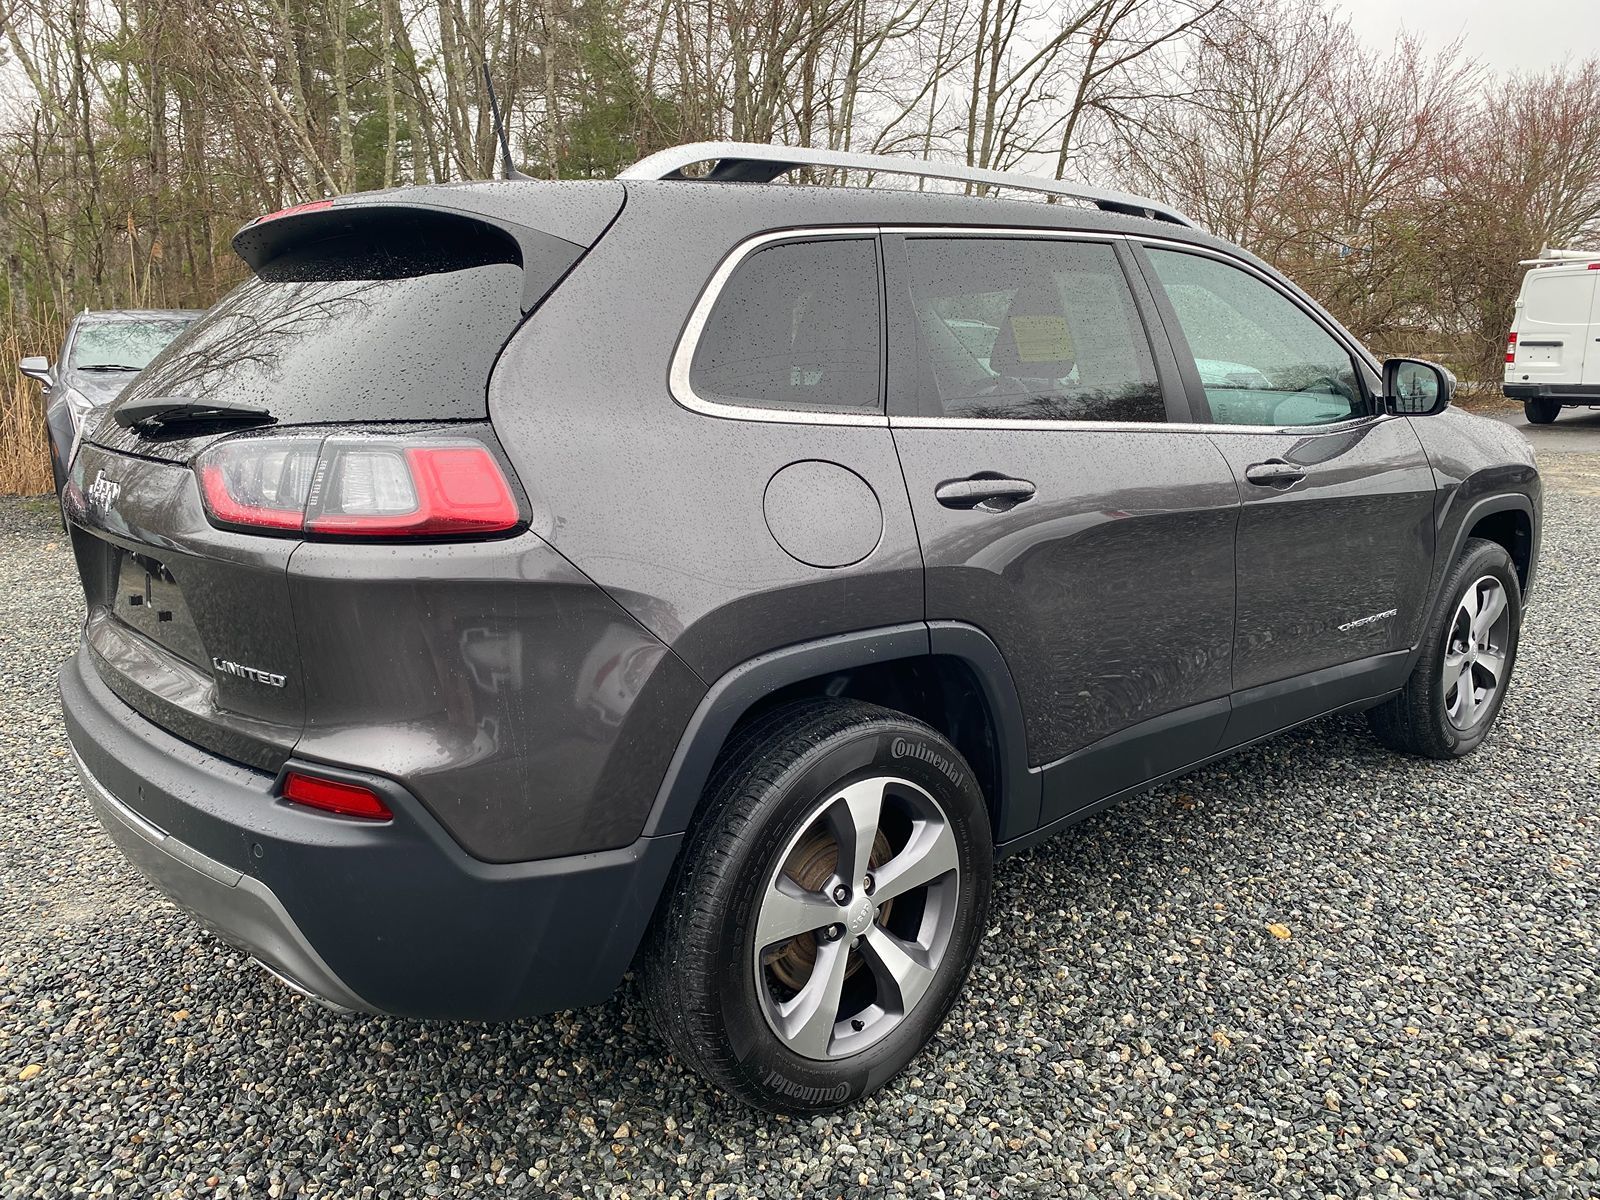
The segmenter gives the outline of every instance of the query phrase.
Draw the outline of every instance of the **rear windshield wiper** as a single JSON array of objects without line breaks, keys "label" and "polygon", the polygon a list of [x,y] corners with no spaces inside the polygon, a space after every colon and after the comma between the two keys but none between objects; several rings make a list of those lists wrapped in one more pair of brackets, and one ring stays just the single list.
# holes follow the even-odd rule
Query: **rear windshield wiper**
[{"label": "rear windshield wiper", "polygon": [[276,420],[268,410],[259,406],[168,397],[150,397],[120,404],[112,412],[117,423],[125,427],[149,431],[168,430],[175,426],[195,424],[265,424]]}]

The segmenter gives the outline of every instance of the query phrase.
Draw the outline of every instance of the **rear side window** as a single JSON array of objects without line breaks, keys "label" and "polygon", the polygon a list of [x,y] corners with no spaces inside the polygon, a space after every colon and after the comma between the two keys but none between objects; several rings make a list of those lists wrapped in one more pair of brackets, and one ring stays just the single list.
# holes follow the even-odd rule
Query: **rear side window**
[{"label": "rear side window", "polygon": [[914,330],[916,411],[921,415],[976,419],[1143,422],[1165,422],[1166,412],[1150,348],[1114,248],[1105,244],[1060,239],[911,238],[905,243]]},{"label": "rear side window", "polygon": [[487,382],[496,357],[520,319],[525,280],[515,245],[487,235],[462,246],[437,246],[426,261],[343,253],[339,244],[326,242],[274,260],[225,297],[166,350],[124,396],[196,396],[264,406],[281,423],[483,418],[487,411]]},{"label": "rear side window", "polygon": [[876,412],[880,407],[880,303],[875,241],[869,237],[780,243],[760,249],[742,260],[717,296],[694,349],[689,378],[690,389],[701,399],[733,405],[819,411]]}]

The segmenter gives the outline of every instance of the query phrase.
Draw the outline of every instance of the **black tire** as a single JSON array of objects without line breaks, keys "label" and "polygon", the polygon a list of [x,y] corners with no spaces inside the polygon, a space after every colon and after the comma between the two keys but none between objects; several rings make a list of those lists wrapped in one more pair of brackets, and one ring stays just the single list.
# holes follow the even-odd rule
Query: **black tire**
[{"label": "black tire", "polygon": [[1555,421],[1563,406],[1559,400],[1547,398],[1534,398],[1524,401],[1524,410],[1527,421],[1532,424],[1548,424]]},{"label": "black tire", "polygon": [[[1469,539],[1441,585],[1439,601],[1423,632],[1423,647],[1403,692],[1369,711],[1369,723],[1380,741],[1395,751],[1438,759],[1458,758],[1476,749],[1493,726],[1505,698],[1515,666],[1522,613],[1520,587],[1515,567],[1505,549],[1493,541]],[[1442,675],[1454,617],[1467,591],[1487,576],[1497,580],[1503,589],[1509,614],[1509,627],[1504,650],[1504,678],[1472,723],[1464,730],[1451,722],[1447,710],[1448,689]]]},{"label": "black tire", "polygon": [[[853,1102],[896,1076],[938,1030],[963,985],[980,940],[987,914],[993,862],[992,837],[985,804],[970,767],[954,747],[929,726],[892,710],[855,701],[809,700],[778,708],[750,723],[726,749],[708,785],[707,797],[653,923],[639,966],[640,983],[651,1020],[679,1060],[734,1097],[769,1111],[814,1115]],[[755,923],[760,901],[796,839],[815,826],[817,806],[851,783],[890,775],[908,781],[935,799],[955,840],[958,867],[946,942],[926,990],[879,1039],[855,1054],[823,1060],[796,1054],[770,1024],[759,988]],[[814,956],[819,954],[817,938],[805,933]]]}]

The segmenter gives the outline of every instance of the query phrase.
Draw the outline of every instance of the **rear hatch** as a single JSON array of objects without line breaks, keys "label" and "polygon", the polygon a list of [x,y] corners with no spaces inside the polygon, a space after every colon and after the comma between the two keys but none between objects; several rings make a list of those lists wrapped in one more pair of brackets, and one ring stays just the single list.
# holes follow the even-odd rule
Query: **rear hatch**
[{"label": "rear hatch", "polygon": [[[306,537],[451,540],[472,523],[407,524],[405,504],[384,498],[408,487],[413,508],[429,487],[461,496],[462,465],[490,457],[520,496],[487,423],[487,381],[509,335],[601,234],[623,204],[621,185],[508,183],[410,189],[306,206],[247,225],[233,242],[253,274],[168,347],[85,435],[63,497],[88,608],[85,640],[101,678],[131,707],[178,736],[237,761],[276,771],[293,748],[305,723],[305,696],[288,577],[289,558]],[[321,497],[326,477],[343,500],[364,498],[386,515],[362,522]],[[414,446],[432,446],[424,476]],[[322,518],[297,516],[307,504],[321,504]]]}]

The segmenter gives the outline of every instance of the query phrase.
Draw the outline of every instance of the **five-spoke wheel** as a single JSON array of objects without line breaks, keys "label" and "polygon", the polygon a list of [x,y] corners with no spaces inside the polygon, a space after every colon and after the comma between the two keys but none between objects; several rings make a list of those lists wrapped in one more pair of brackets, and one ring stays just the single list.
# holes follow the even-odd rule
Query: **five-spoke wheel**
[{"label": "five-spoke wheel", "polygon": [[1455,728],[1465,730],[1474,727],[1483,711],[1501,689],[1507,676],[1507,650],[1511,616],[1505,587],[1491,574],[1477,579],[1462,596],[1449,626],[1448,643],[1443,657],[1442,674],[1447,717]]},{"label": "five-spoke wheel", "polygon": [[767,1109],[812,1114],[846,1104],[893,1078],[937,1031],[959,991],[977,948],[987,909],[994,846],[984,794],[963,753],[928,725],[897,712],[857,701],[818,699],[795,703],[750,723],[720,761],[706,804],[655,921],[640,972],[650,1016],[677,1056],[730,1093]]},{"label": "five-spoke wheel", "polygon": [[874,775],[848,784],[818,804],[780,855],[760,901],[753,940],[755,985],[769,1026],[796,1053],[812,1059],[842,1058],[861,1051],[891,1032],[918,1003],[934,977],[948,945],[961,884],[956,840],[943,810],[933,795],[907,779]]},{"label": "five-spoke wheel", "polygon": [[1490,731],[1503,702],[1514,665],[1521,620],[1521,581],[1516,567],[1503,545],[1472,537],[1446,572],[1434,607],[1421,631],[1422,641],[1410,676],[1401,692],[1369,711],[1369,719],[1378,738],[1395,750],[1437,758],[1454,758],[1473,751]]}]

